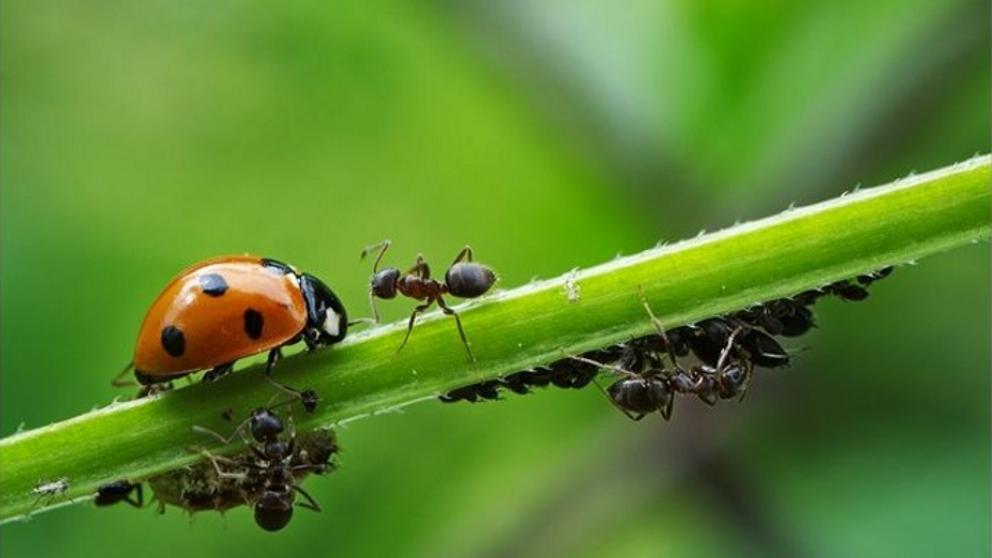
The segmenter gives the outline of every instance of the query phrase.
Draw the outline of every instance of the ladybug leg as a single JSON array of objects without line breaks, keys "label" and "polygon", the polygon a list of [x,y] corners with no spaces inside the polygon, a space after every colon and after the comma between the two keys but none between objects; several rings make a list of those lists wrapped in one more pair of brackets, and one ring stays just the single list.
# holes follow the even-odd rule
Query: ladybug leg
[{"label": "ladybug leg", "polygon": [[267,359],[265,373],[269,375],[276,362],[282,358],[281,346],[269,351]]},{"label": "ladybug leg", "polygon": [[460,318],[456,312],[447,306],[442,297],[438,297],[437,302],[443,313],[451,316],[455,319],[457,328],[462,342],[466,350],[470,362],[475,362],[476,360],[472,353],[461,323]]},{"label": "ladybug leg", "polygon": [[428,300],[427,302],[416,307],[410,317],[406,334],[403,341],[397,351],[398,354],[406,345],[412,332],[413,327],[417,316],[421,313],[429,308],[433,304],[434,300]]},{"label": "ladybug leg", "polygon": [[222,376],[230,372],[233,368],[234,362],[230,362],[228,363],[219,365],[205,373],[202,379],[203,382],[211,382],[215,381]]}]

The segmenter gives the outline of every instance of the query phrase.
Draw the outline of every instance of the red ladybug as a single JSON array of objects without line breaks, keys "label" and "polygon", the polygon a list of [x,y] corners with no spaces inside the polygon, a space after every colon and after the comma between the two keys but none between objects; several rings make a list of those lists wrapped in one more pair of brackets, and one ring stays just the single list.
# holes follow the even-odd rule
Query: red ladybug
[{"label": "red ladybug", "polygon": [[279,261],[251,256],[227,256],[201,262],[183,271],[169,283],[149,308],[139,332],[132,364],[137,381],[144,385],[167,382],[200,370],[210,369],[204,379],[213,379],[229,371],[237,359],[269,351],[267,372],[279,357],[281,347],[303,341],[311,349],[336,343],[346,338],[348,322],[345,309],[335,294],[320,280]]}]

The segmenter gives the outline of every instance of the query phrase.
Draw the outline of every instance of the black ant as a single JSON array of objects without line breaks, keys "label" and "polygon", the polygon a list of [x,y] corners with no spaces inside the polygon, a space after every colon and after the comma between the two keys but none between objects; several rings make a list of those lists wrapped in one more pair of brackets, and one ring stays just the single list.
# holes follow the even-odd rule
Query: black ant
[{"label": "black ant", "polygon": [[379,251],[373,267],[373,275],[370,282],[369,298],[374,322],[379,323],[379,315],[374,302],[374,298],[389,299],[395,298],[398,294],[424,302],[415,308],[410,317],[406,335],[397,352],[403,349],[409,339],[417,316],[428,309],[436,302],[444,314],[454,317],[460,337],[471,361],[475,360],[464,332],[459,316],[444,302],[443,295],[448,294],[461,298],[476,298],[486,293],[496,281],[495,273],[487,266],[473,262],[472,249],[468,246],[462,249],[445,273],[444,283],[430,278],[430,267],[421,255],[418,255],[414,266],[404,273],[394,267],[387,267],[379,271],[378,267],[391,242],[387,240],[366,248],[361,253],[362,260],[372,251]]},{"label": "black ant", "polygon": [[[100,507],[112,505],[123,501],[138,509],[144,506],[143,491],[141,483],[131,483],[130,481],[122,479],[105,484],[98,487],[94,502],[96,506]],[[132,492],[136,493],[136,499],[131,498]]]},{"label": "black ant", "polygon": [[[213,463],[219,477],[238,480],[243,491],[252,494],[255,522],[266,531],[277,531],[285,527],[292,518],[295,496],[298,492],[307,500],[296,505],[316,511],[321,511],[319,504],[297,484],[296,475],[304,472],[325,471],[319,464],[301,461],[295,446],[295,433],[291,429],[288,442],[283,441],[282,436],[285,429],[282,419],[269,408],[257,408],[236,430],[229,439],[208,429],[193,427],[198,431],[212,435],[225,443],[229,443],[247,427],[257,445],[249,443],[249,459],[232,460],[207,455]],[[233,465],[239,472],[225,472],[220,467],[220,462]]]},{"label": "black ant", "polygon": [[[685,369],[678,363],[678,357],[687,355],[690,349],[696,353],[691,330],[685,327],[672,329],[675,339],[670,338],[653,312],[642,293],[641,301],[657,334],[635,339],[622,347],[618,362],[621,366],[605,364],[585,357],[571,357],[572,360],[621,373],[626,377],[610,385],[605,392],[610,401],[632,420],[639,420],[648,414],[657,411],[667,420],[671,418],[676,393],[693,394],[712,406],[719,399],[726,399],[744,394],[751,375],[751,363],[740,356],[728,362],[737,345],[737,337],[745,330],[742,326],[728,331],[723,327],[730,322],[712,322],[702,329],[712,339],[722,336],[722,345],[712,366],[705,363]],[[666,354],[671,363],[671,368],[667,368],[658,353]]]}]

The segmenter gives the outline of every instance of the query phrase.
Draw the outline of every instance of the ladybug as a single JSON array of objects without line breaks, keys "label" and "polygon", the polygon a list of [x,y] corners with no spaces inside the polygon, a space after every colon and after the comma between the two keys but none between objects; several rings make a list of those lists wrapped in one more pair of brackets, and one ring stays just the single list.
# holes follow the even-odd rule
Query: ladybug
[{"label": "ladybug", "polygon": [[320,280],[277,260],[246,255],[214,258],[191,266],[172,279],[151,305],[139,330],[133,361],[125,371],[133,368],[136,381],[145,386],[167,382],[200,370],[210,369],[204,379],[210,381],[231,370],[235,360],[268,351],[267,374],[281,354],[282,347],[304,341],[310,350],[339,342],[345,338],[348,324],[346,312],[338,297]]}]

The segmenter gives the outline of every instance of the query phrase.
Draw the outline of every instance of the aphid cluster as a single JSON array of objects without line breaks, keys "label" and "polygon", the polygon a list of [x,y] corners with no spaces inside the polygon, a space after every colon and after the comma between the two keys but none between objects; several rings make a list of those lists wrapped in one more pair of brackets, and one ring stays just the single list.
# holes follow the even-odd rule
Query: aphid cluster
[{"label": "aphid cluster", "polygon": [[[252,507],[256,523],[265,530],[276,531],[286,526],[293,515],[294,504],[319,512],[321,507],[299,484],[310,473],[323,474],[335,468],[332,459],[338,449],[333,433],[327,429],[299,436],[270,408],[260,408],[253,411],[229,439],[203,428],[197,430],[215,436],[227,444],[240,434],[248,445],[248,450],[233,457],[220,457],[208,453],[206,462],[150,479],[150,485],[161,503],[160,510],[167,504],[178,506],[192,512],[206,510],[222,511],[240,505]],[[296,502],[296,495],[302,496],[303,502]]]},{"label": "aphid cluster", "polygon": [[443,402],[496,400],[503,389],[523,395],[536,387],[582,388],[594,381],[602,370],[619,377],[604,390],[610,400],[631,418],[639,419],[648,413],[657,412],[669,419],[677,395],[694,395],[711,406],[721,400],[744,396],[755,368],[779,368],[790,364],[791,356],[774,336],[799,337],[816,326],[811,306],[823,296],[835,296],[844,300],[859,301],[868,297],[866,286],[891,274],[891,267],[848,280],[840,281],[789,298],[777,299],[730,314],[703,320],[692,325],[663,330],[645,302],[645,307],[656,330],[655,334],[557,361],[540,368],[513,373],[502,378],[462,387],[441,396]]},{"label": "aphid cluster", "polygon": [[[192,514],[201,511],[223,511],[243,505],[252,508],[256,523],[265,530],[276,531],[286,526],[292,517],[295,504],[316,511],[322,510],[315,500],[299,485],[311,473],[322,475],[336,469],[333,459],[339,449],[332,430],[319,430],[298,435],[293,431],[291,423],[288,433],[283,421],[272,408],[261,408],[253,411],[229,439],[201,427],[196,430],[216,437],[227,444],[240,434],[248,444],[247,450],[231,457],[220,457],[204,452],[207,460],[149,478],[148,483],[158,503],[159,512],[164,513],[166,506],[179,507]],[[144,506],[143,486],[123,479],[100,485],[93,500],[97,506],[107,506],[123,502],[139,508]],[[51,495],[64,490],[69,484],[60,478],[59,482],[40,485],[35,491],[40,495]],[[296,503],[296,494],[302,495],[304,501]],[[244,433],[245,428],[250,432],[250,441]]]}]

